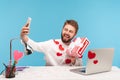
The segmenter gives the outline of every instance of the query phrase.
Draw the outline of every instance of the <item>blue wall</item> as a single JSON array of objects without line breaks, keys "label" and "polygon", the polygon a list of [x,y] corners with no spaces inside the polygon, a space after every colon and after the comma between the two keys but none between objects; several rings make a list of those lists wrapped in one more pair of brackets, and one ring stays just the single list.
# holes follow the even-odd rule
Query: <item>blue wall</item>
[{"label": "blue wall", "polygon": [[[120,67],[120,57],[119,59],[120,53],[120,40],[119,36],[120,32],[120,1],[118,0],[67,0],[58,0],[60,1],[54,0],[5,0],[0,0],[0,71],[1,71],[5,68],[2,64],[3,62],[7,64],[8,64],[9,58],[9,52],[10,54],[9,45],[10,39],[14,38],[15,37],[19,37],[20,32],[23,25],[26,23],[27,17],[32,17],[31,30],[29,36],[36,41],[42,41],[47,40],[53,38],[60,38],[61,29],[65,20],[68,19],[73,19],[77,20],[79,25],[80,29],[77,36],[87,36],[91,43],[85,52],[85,56],[87,52],[87,51],[92,48],[98,48],[111,47],[115,48],[115,53],[113,63],[113,65]],[[40,66],[45,65],[44,54],[40,54],[36,52],[33,54],[28,56],[24,56],[19,62],[17,65],[28,66],[26,65],[31,65]],[[19,40],[17,40],[13,42],[13,50],[16,49],[20,49],[18,50],[24,51],[24,47],[20,44]],[[84,64],[86,59],[84,55],[84,60],[83,58]]]}]

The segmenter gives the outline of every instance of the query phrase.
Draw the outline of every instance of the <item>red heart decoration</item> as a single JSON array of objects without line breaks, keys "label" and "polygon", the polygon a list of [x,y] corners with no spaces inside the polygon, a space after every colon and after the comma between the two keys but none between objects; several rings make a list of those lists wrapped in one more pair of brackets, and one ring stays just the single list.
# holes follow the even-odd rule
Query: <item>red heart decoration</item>
[{"label": "red heart decoration", "polygon": [[15,50],[14,53],[14,60],[17,61],[21,58],[23,57],[23,53],[17,50]]},{"label": "red heart decoration", "polygon": [[65,62],[67,64],[71,63],[71,59],[66,59]]},{"label": "red heart decoration", "polygon": [[59,44],[59,42],[54,40],[55,45],[56,44]]},{"label": "red heart decoration", "polygon": [[98,60],[94,60],[93,63],[96,64],[98,63]]},{"label": "red heart decoration", "polygon": [[96,54],[94,52],[90,51],[88,53],[88,58],[91,59],[95,58],[96,56]]},{"label": "red heart decoration", "polygon": [[60,46],[59,44],[59,49],[63,51],[64,49],[61,44]]},{"label": "red heart decoration", "polygon": [[55,54],[58,56],[62,56],[62,53],[58,52]]}]

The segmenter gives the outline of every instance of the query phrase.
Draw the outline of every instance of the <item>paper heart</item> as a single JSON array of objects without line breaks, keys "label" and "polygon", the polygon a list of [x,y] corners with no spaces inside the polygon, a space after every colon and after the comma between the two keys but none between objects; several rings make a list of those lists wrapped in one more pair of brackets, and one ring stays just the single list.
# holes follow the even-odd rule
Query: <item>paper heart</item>
[{"label": "paper heart", "polygon": [[90,51],[88,53],[88,58],[91,59],[95,58],[96,56],[96,54],[94,52]]},{"label": "paper heart", "polygon": [[96,64],[98,63],[98,60],[94,60],[93,63]]},{"label": "paper heart", "polygon": [[62,53],[58,52],[55,54],[58,56],[62,56]]},{"label": "paper heart", "polygon": [[54,40],[55,45],[56,44],[59,44],[59,42]]},{"label": "paper heart", "polygon": [[71,62],[71,59],[65,59],[65,63],[68,64],[72,63]]},{"label": "paper heart", "polygon": [[17,50],[15,50],[14,53],[14,60],[17,61],[23,57],[23,53]]},{"label": "paper heart", "polygon": [[63,51],[64,49],[62,45],[59,45],[59,49]]}]

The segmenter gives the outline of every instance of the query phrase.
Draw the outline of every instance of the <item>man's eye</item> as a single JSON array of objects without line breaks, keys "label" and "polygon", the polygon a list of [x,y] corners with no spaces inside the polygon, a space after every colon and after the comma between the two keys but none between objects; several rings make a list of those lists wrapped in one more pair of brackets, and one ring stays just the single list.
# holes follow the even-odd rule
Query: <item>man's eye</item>
[{"label": "man's eye", "polygon": [[74,32],[70,30],[69,32],[72,33]]}]

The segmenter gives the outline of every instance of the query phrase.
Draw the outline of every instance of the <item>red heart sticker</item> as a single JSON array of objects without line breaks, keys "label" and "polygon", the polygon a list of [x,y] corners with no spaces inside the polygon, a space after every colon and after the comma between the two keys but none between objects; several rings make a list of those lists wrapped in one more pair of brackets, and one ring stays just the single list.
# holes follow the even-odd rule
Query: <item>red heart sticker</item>
[{"label": "red heart sticker", "polygon": [[90,51],[88,53],[88,58],[91,59],[95,58],[96,56],[96,54],[94,52]]},{"label": "red heart sticker", "polygon": [[60,46],[59,44],[59,49],[63,51],[64,49],[61,44]]},{"label": "red heart sticker", "polygon": [[60,44],[58,43],[60,42],[53,40],[55,44]]},{"label": "red heart sticker", "polygon": [[17,50],[15,50],[14,53],[14,60],[17,61],[23,57],[23,53]]},{"label": "red heart sticker", "polygon": [[65,63],[68,64],[72,63],[71,62],[71,59],[65,59]]},{"label": "red heart sticker", "polygon": [[58,52],[55,54],[58,56],[62,56],[62,53]]},{"label": "red heart sticker", "polygon": [[98,63],[98,60],[94,60],[93,63],[96,64]]}]

